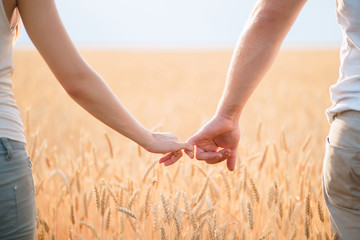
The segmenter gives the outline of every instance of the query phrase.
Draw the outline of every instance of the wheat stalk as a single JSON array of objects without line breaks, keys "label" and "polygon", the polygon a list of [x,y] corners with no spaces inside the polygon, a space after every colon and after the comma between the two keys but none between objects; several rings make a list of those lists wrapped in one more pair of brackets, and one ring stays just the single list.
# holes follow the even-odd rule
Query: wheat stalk
[{"label": "wheat stalk", "polygon": [[109,208],[106,218],[106,220],[105,229],[108,230],[110,225],[111,219],[111,208]]},{"label": "wheat stalk", "polygon": [[298,228],[296,228],[293,233],[290,239],[291,240],[295,240],[297,236]]},{"label": "wheat stalk", "polygon": [[309,216],[307,217],[312,218],[311,201],[310,203],[311,197],[311,196],[309,193],[306,198],[305,205],[305,210],[306,216]]},{"label": "wheat stalk", "polygon": [[191,212],[189,204],[187,199],[186,194],[185,192],[182,192],[182,194],[184,201],[185,206],[185,210],[187,214],[194,229],[198,228],[197,227],[197,225],[195,221],[195,218],[192,212]]},{"label": "wheat stalk", "polygon": [[150,211],[151,201],[151,200],[152,184],[148,186],[147,192],[145,198],[145,204],[144,208],[145,214],[145,220],[148,216]]},{"label": "wheat stalk", "polygon": [[311,133],[306,139],[303,144],[302,149],[301,147],[302,151],[302,152],[306,152],[305,151],[309,144],[311,140],[312,136]]},{"label": "wheat stalk", "polygon": [[215,210],[215,208],[213,207],[211,207],[207,209],[200,214],[197,218],[198,220],[202,219],[202,218],[207,216],[208,215],[212,214]]},{"label": "wheat stalk", "polygon": [[87,223],[83,221],[80,221],[80,225],[83,225],[91,229],[93,234],[95,238],[96,239],[100,238],[98,236],[98,234],[95,227],[94,226]]},{"label": "wheat stalk", "polygon": [[229,201],[231,198],[231,190],[230,183],[226,175],[223,171],[220,171],[220,172],[222,176],[224,181],[225,187]]},{"label": "wheat stalk", "polygon": [[105,212],[106,198],[106,189],[107,188],[103,187],[101,192],[100,209],[101,216],[104,217]]},{"label": "wheat stalk", "polygon": [[129,209],[131,209],[136,197],[138,196],[139,192],[139,190],[135,190],[137,191],[134,191],[131,197],[128,202],[127,207]]},{"label": "wheat stalk", "polygon": [[268,196],[267,205],[270,210],[272,203],[274,199],[274,188],[272,187],[269,188]]},{"label": "wheat stalk", "polygon": [[175,196],[173,204],[173,208],[172,213],[174,217],[177,213],[178,209],[179,200],[181,193],[181,191],[178,191]]},{"label": "wheat stalk", "polygon": [[165,230],[163,226],[161,226],[161,240],[166,240],[167,239],[166,236]]},{"label": "wheat stalk", "polygon": [[255,184],[254,180],[251,178],[250,179],[250,183],[253,194],[253,196],[254,196],[257,203],[259,203],[260,198],[259,193]]},{"label": "wheat stalk", "polygon": [[253,230],[254,224],[253,213],[253,209],[251,204],[248,200],[247,205],[247,213],[249,222],[249,226],[251,230]]},{"label": "wheat stalk", "polygon": [[264,152],[263,152],[261,160],[259,165],[258,170],[260,172],[265,162],[267,157],[267,153],[269,148],[269,145],[266,145]]},{"label": "wheat stalk", "polygon": [[135,214],[130,210],[129,209],[118,206],[116,206],[116,210],[118,210],[118,211],[123,213],[127,216],[133,218],[137,220],[137,218]]},{"label": "wheat stalk", "polygon": [[145,172],[143,176],[143,180],[141,181],[145,182],[146,179],[151,170],[155,167],[158,162],[157,160],[154,160],[147,168],[145,171]]},{"label": "wheat stalk", "polygon": [[306,239],[309,239],[310,237],[310,218],[311,217],[307,216],[305,218],[305,228],[304,228]]},{"label": "wheat stalk", "polygon": [[200,202],[204,196],[206,190],[208,185],[209,179],[210,178],[206,177],[203,183],[200,191],[198,195],[197,202]]},{"label": "wheat stalk", "polygon": [[318,211],[318,215],[321,222],[324,223],[325,221],[324,212],[323,214],[323,209],[319,201],[318,202],[317,207]]},{"label": "wheat stalk", "polygon": [[75,225],[75,221],[74,210],[72,203],[71,205],[70,212],[70,216],[72,224]]},{"label": "wheat stalk", "polygon": [[166,220],[166,221],[170,226],[171,220],[169,205],[168,199],[162,194],[161,193],[161,197],[164,209]]},{"label": "wheat stalk", "polygon": [[104,134],[104,135],[107,141],[109,147],[110,153],[111,158],[113,159],[114,156],[112,144],[110,139],[107,133]]},{"label": "wheat stalk", "polygon": [[39,222],[43,227],[46,233],[49,233],[49,227],[46,221],[40,218],[39,221]]},{"label": "wheat stalk", "polygon": [[153,216],[154,214],[153,221],[153,236],[154,234],[157,230],[158,226],[158,206],[159,205],[155,204],[153,210]]},{"label": "wheat stalk", "polygon": [[178,214],[174,214],[173,216],[176,228],[176,237],[174,238],[179,239],[181,235],[181,221],[177,215]]},{"label": "wheat stalk", "polygon": [[101,181],[103,183],[110,194],[115,202],[116,205],[120,205],[120,203],[117,198],[116,195],[110,187],[104,180],[103,178]]}]

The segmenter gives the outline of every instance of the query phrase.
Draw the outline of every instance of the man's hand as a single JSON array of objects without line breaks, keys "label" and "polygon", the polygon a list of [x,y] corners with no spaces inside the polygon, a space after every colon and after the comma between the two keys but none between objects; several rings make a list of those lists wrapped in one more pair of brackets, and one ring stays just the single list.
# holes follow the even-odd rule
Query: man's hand
[{"label": "man's hand", "polygon": [[[228,72],[226,85],[220,102],[218,106],[218,111],[215,117],[211,120],[196,134],[187,141],[196,146],[196,158],[211,164],[220,162],[226,159],[229,170],[234,170],[236,158],[236,150],[240,137],[238,124],[238,120],[241,113],[246,102],[258,84],[270,67],[278,53],[282,42],[290,29],[307,0],[288,1],[282,0],[259,0],[256,5],[240,38],[235,49]],[[166,166],[174,163],[182,156],[170,153],[160,159],[160,163],[164,162]],[[188,156],[193,157],[193,151],[187,151]]]},{"label": "man's hand", "polygon": [[[237,121],[235,122],[227,118],[217,115],[203,126],[196,134],[186,141],[191,144],[196,146],[196,150],[195,155],[198,160],[203,160],[210,164],[215,164],[225,160],[227,160],[227,166],[230,171],[234,171],[236,160],[236,150],[239,142],[240,136],[239,127]],[[177,161],[182,156],[172,153],[168,153],[160,159],[160,163],[164,163],[165,166],[171,165]],[[192,151],[184,150],[192,159],[194,155]]]}]

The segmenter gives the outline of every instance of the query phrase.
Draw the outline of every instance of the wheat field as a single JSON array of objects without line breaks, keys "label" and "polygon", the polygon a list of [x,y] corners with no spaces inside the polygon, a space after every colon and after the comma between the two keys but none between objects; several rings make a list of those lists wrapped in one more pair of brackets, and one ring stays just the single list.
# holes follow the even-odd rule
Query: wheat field
[{"label": "wheat field", "polygon": [[[224,163],[211,165],[185,157],[173,166],[165,167],[157,163],[160,155],[150,154],[96,120],[73,102],[62,89],[41,58],[35,51],[20,50],[15,53],[14,94],[22,113],[28,145],[27,149],[33,165],[37,212],[37,239],[275,239],[336,239],[331,230],[328,213],[324,204],[321,189],[321,171],[325,140],[329,127],[324,112],[330,105],[328,87],[337,81],[339,63],[337,50],[282,50],[278,58],[245,107],[240,121],[241,137],[236,168],[235,172],[228,172]],[[223,88],[227,69],[231,56],[231,51],[116,51],[105,50],[101,51],[82,51],[84,58],[104,79],[131,113],[148,128],[158,131],[171,131],[183,141],[196,132],[203,123],[211,118],[214,113]]]}]

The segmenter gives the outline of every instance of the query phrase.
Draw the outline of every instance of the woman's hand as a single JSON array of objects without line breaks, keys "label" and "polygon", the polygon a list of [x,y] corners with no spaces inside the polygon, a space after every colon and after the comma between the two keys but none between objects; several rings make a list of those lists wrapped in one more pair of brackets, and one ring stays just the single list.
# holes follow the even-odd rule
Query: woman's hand
[{"label": "woman's hand", "polygon": [[184,143],[178,142],[177,138],[174,134],[166,132],[162,133],[156,132],[151,132],[151,140],[145,143],[143,146],[147,151],[154,153],[167,153],[171,152],[177,156],[177,157],[181,157],[182,155],[182,151],[180,150],[184,149],[191,152],[193,151],[193,146],[189,143]]}]

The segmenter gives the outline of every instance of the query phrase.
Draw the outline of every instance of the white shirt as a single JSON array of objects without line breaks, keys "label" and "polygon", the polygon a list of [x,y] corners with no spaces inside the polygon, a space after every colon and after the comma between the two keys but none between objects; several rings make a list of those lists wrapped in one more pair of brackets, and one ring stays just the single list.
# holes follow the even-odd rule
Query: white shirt
[{"label": "white shirt", "polygon": [[11,27],[8,19],[5,12],[2,0],[0,0],[0,137],[5,137],[14,140],[26,143],[24,132],[23,124],[21,119],[19,110],[14,99],[14,95],[12,92],[12,85],[11,78],[13,71],[13,45],[14,33]]},{"label": "white shirt", "polygon": [[353,110],[360,111],[360,0],[336,0],[336,10],[338,23],[342,30],[343,38],[340,55],[341,65],[339,71],[339,77],[338,82],[330,87],[330,94],[333,105],[326,111],[328,119],[331,122],[336,114],[344,111]]}]

